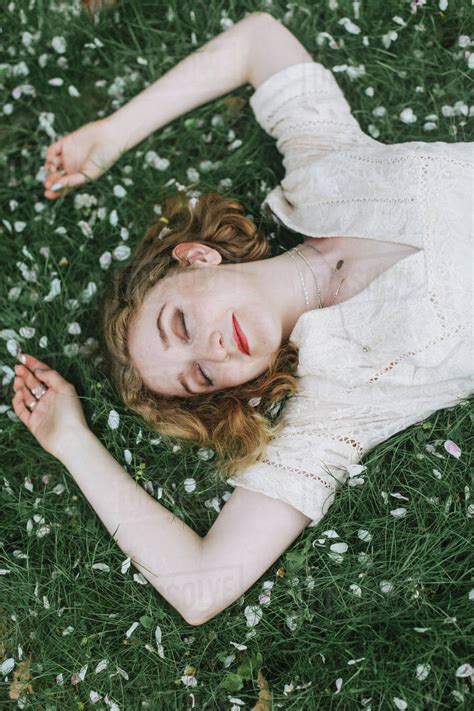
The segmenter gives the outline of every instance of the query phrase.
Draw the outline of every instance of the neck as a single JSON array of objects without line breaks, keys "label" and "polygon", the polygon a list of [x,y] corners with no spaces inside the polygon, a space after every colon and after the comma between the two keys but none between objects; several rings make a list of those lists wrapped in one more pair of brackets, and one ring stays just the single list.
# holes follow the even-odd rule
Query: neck
[{"label": "neck", "polygon": [[[237,263],[228,266],[235,271],[243,270],[252,278],[260,293],[262,302],[272,311],[278,314],[281,324],[281,338],[283,343],[288,339],[300,316],[307,311],[317,308],[318,303],[315,279],[309,266],[299,256],[295,254],[296,264],[286,252],[273,257],[253,262]],[[331,238],[315,240],[317,249],[323,253],[324,258],[313,249],[307,245],[307,240],[298,247],[310,263],[319,285],[323,306],[332,304],[332,298],[344,274],[334,274],[330,267],[335,266],[340,257],[331,243]],[[298,269],[302,272],[309,299],[309,310],[306,303]]]},{"label": "neck", "polygon": [[[342,287],[345,272],[344,265],[338,271],[336,267],[339,257],[331,247],[329,240],[318,239],[312,240],[307,238],[302,245],[298,245],[296,249],[291,251],[293,258],[287,257],[292,261],[295,274],[295,278],[299,279],[302,300],[304,305],[304,310],[309,310],[331,306],[335,302],[335,298]],[[304,291],[301,285],[301,278],[303,278],[307,294],[309,298],[309,307],[306,301]]]}]

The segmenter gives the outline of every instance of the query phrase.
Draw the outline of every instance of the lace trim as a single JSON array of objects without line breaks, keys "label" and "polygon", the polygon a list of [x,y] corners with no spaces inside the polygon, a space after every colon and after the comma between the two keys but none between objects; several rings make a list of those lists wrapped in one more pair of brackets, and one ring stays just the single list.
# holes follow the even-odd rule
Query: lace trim
[{"label": "lace trim", "polygon": [[392,369],[403,359],[409,355],[416,355],[416,353],[412,351],[400,355],[395,361],[391,361],[389,365],[381,371],[380,371],[370,378],[368,382],[374,382],[378,380],[380,376],[384,375],[384,374]]},{"label": "lace trim", "polygon": [[[304,98],[310,94],[327,97],[332,95],[334,99],[346,101],[344,97],[334,92],[334,86],[327,89],[309,89],[298,93],[285,100],[269,113],[265,113],[265,109],[260,109],[265,120],[270,121],[275,115],[289,104],[296,101],[297,99]],[[294,108],[299,111],[303,108],[307,108],[305,106],[301,106],[301,104],[297,104]],[[317,111],[316,107],[310,107],[312,111]]]},{"label": "lace trim", "polygon": [[359,456],[362,457],[364,453],[364,449],[358,440],[347,436],[339,435],[329,432],[325,432],[322,434],[316,433],[313,431],[297,431],[296,434],[294,430],[290,432],[283,431],[277,436],[282,439],[289,438],[293,439],[296,435],[306,438],[310,438],[319,437],[336,441],[349,445],[356,450]]},{"label": "lace trim", "polygon": [[[389,365],[367,381],[369,383],[374,382],[386,373],[393,369],[397,365],[405,358],[409,356],[415,356],[433,346],[453,336],[461,331],[466,331],[466,326],[458,325],[457,327],[440,337],[436,337],[429,342],[422,348],[417,351],[410,351],[402,354],[388,364]],[[355,385],[345,390],[345,394],[348,394],[359,387],[359,385]]]},{"label": "lace trim", "polygon": [[391,163],[399,163],[413,159],[421,160],[438,161],[441,159],[450,163],[458,167],[469,167],[472,163],[472,161],[458,161],[446,156],[442,155],[433,156],[428,154],[412,152],[406,155],[390,158],[384,158],[378,159],[365,157],[345,151],[343,151],[345,156],[361,162],[374,164]]},{"label": "lace trim", "polygon": [[415,197],[407,197],[385,198],[371,198],[358,198],[336,199],[332,199],[310,202],[305,201],[301,206],[302,210],[307,207],[327,204],[350,203],[356,202],[365,203],[372,203],[376,202],[383,203],[399,203],[414,202],[418,199]]},{"label": "lace trim", "polygon": [[[324,90],[319,89],[315,90],[309,90],[302,92],[300,92],[290,97],[281,103],[272,111],[268,114],[265,115],[265,110],[261,109],[262,114],[265,119],[270,120],[279,111],[284,108],[289,104],[301,97],[305,97],[308,95],[312,94],[320,96],[325,96],[329,95],[333,93],[333,88],[331,87],[330,89]],[[341,98],[336,94],[334,94],[334,97]],[[299,105],[298,109],[302,108]]]},{"label": "lace trim", "polygon": [[333,487],[326,481],[317,475],[302,469],[288,465],[274,462],[268,459],[261,459],[260,461],[270,466],[275,467],[279,469],[303,476],[309,479],[317,479],[323,486],[329,490],[332,490]]}]

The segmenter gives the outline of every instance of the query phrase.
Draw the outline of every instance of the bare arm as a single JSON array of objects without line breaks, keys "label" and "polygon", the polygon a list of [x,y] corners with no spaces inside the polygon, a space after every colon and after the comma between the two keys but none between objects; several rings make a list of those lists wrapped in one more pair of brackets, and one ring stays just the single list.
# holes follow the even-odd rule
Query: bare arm
[{"label": "bare arm", "polygon": [[56,199],[64,188],[72,188],[99,177],[123,154],[154,132],[180,116],[247,83],[256,88],[273,74],[292,64],[313,61],[311,56],[293,34],[270,14],[257,12],[251,14],[214,38],[184,59],[120,109],[104,119],[91,122],[51,144],[48,149],[45,164],[50,173],[45,180],[45,198]]},{"label": "bare arm", "polygon": [[14,382],[15,395],[12,402],[15,413],[45,450],[60,460],[69,471],[108,531],[122,550],[159,593],[192,625],[202,624],[216,615],[244,593],[286,549],[310,521],[308,517],[288,504],[238,487],[231,496],[206,536],[202,538],[188,526],[137,485],[88,428],[75,388],[58,373],[29,354],[21,354]]},{"label": "bare arm", "polygon": [[123,149],[128,150],[152,133],[189,111],[237,88],[246,82],[249,72],[250,49],[255,35],[267,21],[264,13],[253,13],[217,36],[182,60],[151,85],[106,119],[109,123],[114,135],[124,142]]},{"label": "bare arm", "polygon": [[249,15],[235,25],[223,32],[181,61],[153,84],[108,118],[115,135],[124,137],[124,150],[130,149],[150,134],[180,116],[249,82],[256,88],[267,78],[289,64],[312,60],[311,56],[291,32],[269,14],[256,12]]}]

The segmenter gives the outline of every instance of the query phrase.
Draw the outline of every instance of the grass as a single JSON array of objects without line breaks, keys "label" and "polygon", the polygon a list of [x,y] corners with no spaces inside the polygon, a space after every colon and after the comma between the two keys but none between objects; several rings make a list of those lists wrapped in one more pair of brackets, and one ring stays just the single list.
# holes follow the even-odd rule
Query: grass
[{"label": "grass", "polygon": [[[65,469],[42,450],[8,408],[12,396],[9,334],[2,331],[0,363],[2,382],[0,425],[0,569],[11,571],[0,576],[0,660],[15,659],[15,669],[0,681],[1,708],[90,709],[98,693],[97,708],[144,709],[267,709],[304,710],[468,709],[471,692],[468,677],[455,672],[472,659],[472,540],[470,530],[469,476],[472,464],[472,399],[438,413],[384,442],[365,456],[366,484],[342,489],[318,528],[306,529],[289,551],[234,604],[205,626],[190,628],[154,590],[133,578],[133,567],[121,573],[124,558]],[[0,130],[2,181],[0,323],[25,350],[38,355],[76,385],[92,429],[129,473],[202,536],[210,528],[230,490],[213,477],[212,452],[160,439],[119,404],[97,361],[98,309],[108,275],[99,265],[100,254],[114,249],[128,231],[128,244],[134,244],[154,218],[164,195],[183,184],[187,192],[215,190],[238,197],[269,236],[274,255],[292,244],[292,235],[263,220],[258,208],[266,193],[283,178],[281,159],[272,141],[255,122],[249,105],[236,112],[224,97],[183,116],[123,157],[100,181],[54,204],[43,199],[38,170],[50,138],[40,122],[42,112],[54,113],[54,127],[60,135],[112,111],[222,29],[220,3],[122,1],[94,21],[72,3],[12,2],[3,15],[0,80],[3,112]],[[469,0],[450,0],[444,12],[431,0],[412,13],[410,1],[362,2],[358,20],[352,2],[289,3],[229,2],[226,15],[237,22],[248,11],[269,10],[295,33],[317,60],[329,67],[364,64],[366,73],[352,81],[345,72],[335,73],[363,129],[387,143],[417,140],[472,141],[472,121],[463,107],[469,105],[468,47],[459,47],[458,38],[473,32]],[[144,155],[149,149],[170,160],[170,167],[162,172],[144,166]],[[331,529],[350,547],[340,560],[330,555]],[[264,613],[258,625],[248,628],[244,608],[256,605]],[[50,302],[43,301],[55,276],[61,280],[62,292]],[[258,602],[265,580],[274,582],[269,606]],[[120,429],[108,430],[107,417],[111,408],[121,413]],[[66,38],[64,59],[50,47],[54,35]],[[451,457],[442,445],[450,438],[463,450],[460,458]],[[351,35],[338,21],[349,16],[363,31]],[[19,669],[32,691],[20,694],[14,684]],[[322,31],[332,34],[340,49],[317,43]],[[413,108],[417,122],[405,125],[399,117],[404,108]],[[227,151],[230,130],[244,142],[236,151]],[[36,93],[12,97],[13,89],[29,83]],[[23,76],[5,69],[24,61],[30,72]],[[388,511],[406,505],[407,517],[396,520]],[[248,84],[233,93],[247,101],[253,90]],[[82,333],[73,337],[66,331],[70,322],[79,322]],[[381,40],[391,29],[399,34],[389,48]],[[115,199],[112,187],[126,185],[127,197]],[[197,489],[187,494],[182,481],[194,477]],[[200,170],[199,182],[190,183],[188,168]],[[93,238],[85,237],[80,221],[92,226]],[[199,164],[209,160],[216,164],[208,173]],[[30,339],[19,330],[26,326],[36,330]],[[65,79],[61,87],[47,83],[56,76]],[[97,286],[96,294],[83,293],[91,281]],[[385,116],[373,116],[373,108],[385,106]],[[79,98],[68,95],[70,83],[80,92]],[[117,210],[118,225],[110,225],[111,211]],[[91,567],[99,562],[110,567],[109,572]],[[157,627],[161,631],[162,657],[157,644]],[[125,449],[132,453],[131,465],[124,462]],[[140,624],[127,638],[132,622]],[[88,208],[86,195],[97,201]]]}]

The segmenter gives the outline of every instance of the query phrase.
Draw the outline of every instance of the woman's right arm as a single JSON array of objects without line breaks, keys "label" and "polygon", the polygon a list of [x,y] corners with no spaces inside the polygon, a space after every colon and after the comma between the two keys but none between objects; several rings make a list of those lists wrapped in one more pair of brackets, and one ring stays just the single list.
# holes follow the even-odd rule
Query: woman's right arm
[{"label": "woman's right arm", "polygon": [[271,75],[289,65],[300,62],[313,61],[310,55],[292,33],[268,13],[256,12],[250,14],[188,56],[125,105],[106,118],[88,123],[49,146],[44,165],[51,171],[44,182],[46,198],[54,199],[60,196],[64,188],[72,188],[99,177],[125,153],[155,131],[182,115],[249,82],[256,88]]}]

